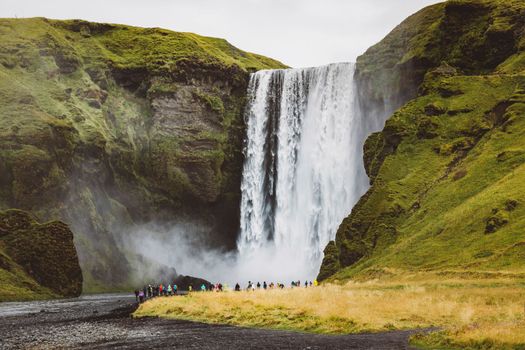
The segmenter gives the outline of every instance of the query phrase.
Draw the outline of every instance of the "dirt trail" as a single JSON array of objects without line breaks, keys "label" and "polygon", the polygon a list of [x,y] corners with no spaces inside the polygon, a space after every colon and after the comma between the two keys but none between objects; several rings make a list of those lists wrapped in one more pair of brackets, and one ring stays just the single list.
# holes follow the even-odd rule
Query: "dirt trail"
[{"label": "dirt trail", "polygon": [[219,325],[211,325],[193,322],[153,318],[133,319],[128,315],[135,309],[134,298],[122,295],[99,295],[59,301],[16,303],[0,303],[0,349],[107,349],[222,349],[409,349],[408,338],[413,332],[407,331],[398,331],[385,333],[335,336],[307,334]]}]

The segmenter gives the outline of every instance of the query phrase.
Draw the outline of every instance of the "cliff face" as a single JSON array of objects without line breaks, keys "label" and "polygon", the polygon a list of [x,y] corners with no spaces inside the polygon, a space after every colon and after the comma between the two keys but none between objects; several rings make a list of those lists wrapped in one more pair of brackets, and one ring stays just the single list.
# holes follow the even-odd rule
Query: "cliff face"
[{"label": "cliff face", "polygon": [[72,226],[88,289],[112,288],[128,283],[133,265],[120,249],[119,238],[127,233],[122,230],[139,223],[172,219],[196,221],[206,227],[216,244],[230,248],[234,245],[238,227],[240,179],[242,171],[242,139],[245,131],[242,115],[249,72],[264,68],[282,68],[281,63],[239,50],[223,40],[155,28],[147,29],[79,21],[57,21],[37,18],[33,19],[0,19],[0,209],[19,208],[30,211],[45,219],[60,219]]},{"label": "cliff face", "polygon": [[525,6],[522,1],[478,1],[460,0],[431,6],[410,17],[383,40],[358,59],[357,78],[364,96],[369,95],[374,98],[361,102],[372,110],[401,106],[386,123],[383,131],[369,136],[364,148],[364,162],[372,186],[338,228],[336,241],[327,247],[319,278],[336,279],[412,270],[522,271],[525,246]]},{"label": "cliff face", "polygon": [[[439,66],[444,61],[466,75],[491,74],[497,69],[501,73],[512,71],[515,64],[523,65],[522,56],[516,55],[521,51],[523,32],[522,3],[517,0],[506,1],[496,0],[450,0],[423,9],[405,20],[380,42],[372,47],[363,55],[357,59],[356,76],[364,102],[372,107],[384,104],[397,109],[418,95],[418,90],[427,72]],[[514,57],[519,61],[514,63]]]},{"label": "cliff face", "polygon": [[0,213],[0,301],[18,300],[61,296],[72,297],[80,295],[83,281],[77,255],[73,241],[73,234],[66,224],[57,221],[40,224],[35,221],[29,213],[18,210],[10,210]]}]

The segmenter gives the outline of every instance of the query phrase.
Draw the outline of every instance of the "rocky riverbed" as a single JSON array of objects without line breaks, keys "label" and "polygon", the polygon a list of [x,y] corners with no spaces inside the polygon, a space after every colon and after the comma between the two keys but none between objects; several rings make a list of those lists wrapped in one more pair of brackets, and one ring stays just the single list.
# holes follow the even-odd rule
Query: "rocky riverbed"
[{"label": "rocky riverbed", "polygon": [[410,331],[403,331],[373,334],[334,336],[320,335],[206,324],[177,320],[167,320],[156,318],[133,319],[130,315],[136,308],[134,297],[120,294],[105,294],[107,295],[84,296],[74,299],[0,304],[0,349],[103,349],[107,348],[128,349],[156,349],[160,348],[195,349],[355,349],[407,349]]}]

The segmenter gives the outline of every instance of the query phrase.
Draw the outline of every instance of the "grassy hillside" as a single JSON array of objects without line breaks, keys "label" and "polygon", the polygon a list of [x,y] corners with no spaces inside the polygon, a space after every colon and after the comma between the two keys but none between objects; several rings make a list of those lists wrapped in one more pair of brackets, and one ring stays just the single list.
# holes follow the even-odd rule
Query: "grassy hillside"
[{"label": "grassy hillside", "polygon": [[237,49],[224,40],[154,28],[139,28],[120,25],[32,18],[28,19],[0,19],[0,209],[18,208],[27,210],[46,220],[60,219],[72,226],[88,290],[110,289],[128,284],[140,257],[125,253],[118,247],[134,225],[155,220],[160,223],[170,220],[191,221],[203,226],[213,244],[231,247],[235,242],[238,223],[244,123],[242,116],[249,72],[265,68],[283,68],[282,63]]},{"label": "grassy hillside", "polygon": [[371,102],[385,102],[395,107],[399,107],[418,94],[419,87],[428,71],[437,67],[444,61],[468,75],[512,72],[525,68],[524,42],[522,30],[525,21],[523,17],[523,2],[519,0],[450,0],[424,8],[405,20],[380,42],[367,50],[365,54],[357,59],[357,78],[360,82],[362,94]]},{"label": "grassy hillside", "polygon": [[[8,34],[2,40],[2,52],[11,54],[3,57],[2,65],[15,66],[25,63],[15,59],[26,58],[31,60],[30,54],[36,49],[37,53],[43,56],[50,54],[59,59],[59,66],[64,70],[71,70],[87,63],[103,65],[109,63],[119,69],[145,69],[159,72],[170,71],[183,61],[191,60],[193,64],[212,65],[227,67],[236,66],[241,69],[250,71],[275,67],[284,67],[281,63],[266,57],[246,52],[236,48],[223,39],[206,37],[191,33],[183,33],[157,28],[143,28],[114,24],[95,23],[78,20],[55,20],[43,18],[13,19],[1,19],[2,34]],[[40,44],[36,47],[32,47],[35,43]]]},{"label": "grassy hillside", "polygon": [[[335,244],[327,247],[320,277],[333,279],[363,278],[425,270],[452,273],[463,271],[471,274],[509,272],[522,274],[525,270],[525,70],[523,63],[525,44],[525,4],[517,1],[463,1],[450,1],[425,9],[412,17],[361,58],[361,77],[367,75],[370,80],[374,70],[379,70],[378,76],[403,77],[403,70],[398,67],[406,62],[426,62],[407,78],[415,84],[418,96],[401,107],[387,122],[383,131],[370,136],[365,145],[364,161],[372,186],[339,227]],[[390,48],[394,55],[385,61],[378,59]],[[393,81],[387,82],[401,91],[406,87]],[[380,85],[381,81],[369,80]]]}]

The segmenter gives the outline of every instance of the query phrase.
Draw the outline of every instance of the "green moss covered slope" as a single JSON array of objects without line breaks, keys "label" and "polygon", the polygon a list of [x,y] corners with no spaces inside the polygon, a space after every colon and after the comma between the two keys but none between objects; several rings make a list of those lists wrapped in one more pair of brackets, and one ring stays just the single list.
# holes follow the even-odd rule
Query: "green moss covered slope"
[{"label": "green moss covered slope", "polygon": [[358,60],[358,76],[365,89],[374,89],[378,103],[397,99],[402,102],[415,97],[405,104],[387,121],[383,131],[370,136],[365,145],[364,160],[372,186],[338,228],[335,248],[325,249],[325,261],[321,268],[320,278],[343,279],[419,270],[434,270],[448,272],[496,273],[525,271],[525,79],[525,3],[518,1],[485,1],[455,0],[429,7],[414,15]]},{"label": "green moss covered slope", "polygon": [[0,213],[0,301],[41,299],[62,296],[71,297],[80,295],[82,288],[82,275],[73,241],[73,234],[65,224],[57,221],[40,224],[28,213],[20,210],[9,210]]},{"label": "green moss covered slope", "polygon": [[29,211],[46,220],[60,219],[72,226],[85,278],[86,290],[114,289],[128,285],[137,261],[131,261],[118,244],[133,225],[151,221],[186,220],[202,225],[216,241],[229,247],[234,246],[237,231],[242,165],[243,111],[249,72],[266,68],[283,68],[282,63],[237,49],[224,40],[154,28],[145,29],[120,25],[32,18],[28,19],[0,19],[0,209],[17,208]]}]

